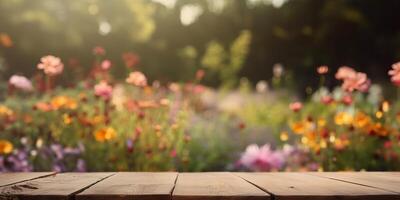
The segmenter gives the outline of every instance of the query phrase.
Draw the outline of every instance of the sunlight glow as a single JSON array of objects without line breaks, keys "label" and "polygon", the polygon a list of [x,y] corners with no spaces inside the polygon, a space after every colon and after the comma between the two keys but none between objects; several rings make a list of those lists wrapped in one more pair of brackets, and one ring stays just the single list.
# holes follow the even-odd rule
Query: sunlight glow
[{"label": "sunlight glow", "polygon": [[180,20],[182,24],[186,26],[191,24],[195,22],[199,16],[203,13],[203,9],[198,5],[189,4],[191,5],[186,5],[182,7],[180,14]]},{"label": "sunlight glow", "polygon": [[106,35],[110,33],[112,28],[111,29],[111,24],[109,22],[105,21],[100,21],[99,24],[99,34],[102,35]]},{"label": "sunlight glow", "polygon": [[151,1],[159,3],[161,4],[168,8],[170,8],[170,9],[175,7],[176,1],[177,0],[153,0]]}]

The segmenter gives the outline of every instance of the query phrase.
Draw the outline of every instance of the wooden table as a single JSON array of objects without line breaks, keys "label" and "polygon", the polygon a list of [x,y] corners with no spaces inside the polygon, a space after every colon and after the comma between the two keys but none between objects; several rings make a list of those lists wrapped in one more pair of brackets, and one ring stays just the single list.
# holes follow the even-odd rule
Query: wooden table
[{"label": "wooden table", "polygon": [[201,173],[177,173],[173,172],[159,173],[131,172],[119,172],[115,173],[6,173],[0,174],[0,200],[5,199],[36,199],[105,200],[123,199],[144,200],[267,200],[303,200],[348,199],[373,200],[378,199],[393,200],[400,199],[400,172],[364,172],[354,173],[350,172],[328,173],[235,173],[223,172]]}]

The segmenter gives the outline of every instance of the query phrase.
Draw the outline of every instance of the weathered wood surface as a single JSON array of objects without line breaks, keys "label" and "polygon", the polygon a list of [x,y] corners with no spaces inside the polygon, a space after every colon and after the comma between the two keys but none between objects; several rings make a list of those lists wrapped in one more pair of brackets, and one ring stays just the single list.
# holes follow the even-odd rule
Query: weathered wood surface
[{"label": "weathered wood surface", "polygon": [[256,185],[266,191],[273,194],[276,200],[290,200],[294,199],[299,200],[308,200],[319,199],[323,200],[338,199],[357,199],[362,200],[366,199],[371,200],[379,199],[392,200],[400,197],[395,193],[375,188],[339,181],[304,173],[238,173],[237,175]]},{"label": "weathered wood surface", "polygon": [[112,177],[108,178],[89,188],[76,196],[76,200],[111,200],[109,199],[118,200],[136,199],[140,200],[144,199],[153,200],[170,200],[172,191],[175,185],[175,182],[177,177],[177,173],[139,173],[132,173],[122,172],[116,174]]},{"label": "weathered wood surface", "polygon": [[77,200],[104,200],[112,199],[123,200],[127,199],[142,200],[250,200],[328,200],[335,199],[348,200],[400,200],[400,172],[369,172],[351,173],[347,172],[331,173],[230,173],[226,172],[210,173],[177,173],[173,172],[157,173],[128,172],[108,173],[66,173],[56,174],[51,173],[0,173],[0,200],[7,199],[13,199],[30,200],[35,199],[56,200],[60,199]]},{"label": "weathered wood surface", "polygon": [[232,200],[263,200],[270,199],[270,195],[266,193],[244,180],[230,173],[182,173],[178,175],[177,181],[173,195],[173,200],[207,200],[212,199],[219,200],[223,200],[227,199]]},{"label": "weathered wood surface", "polygon": [[15,198],[21,200],[52,199],[57,200],[66,199],[70,199],[71,196],[82,191],[88,187],[114,174],[112,173],[66,173],[64,174],[55,174],[57,175],[32,180],[9,186],[0,188],[1,191],[0,198]]},{"label": "weathered wood surface", "polygon": [[52,172],[31,172],[29,173],[0,173],[0,187],[9,185],[26,181],[30,180],[44,177],[56,174]]},{"label": "weathered wood surface", "polygon": [[388,191],[394,192],[400,194],[400,172],[362,172],[358,173],[352,172],[329,172],[327,173],[311,173],[314,175],[320,176],[351,183],[377,188]]}]

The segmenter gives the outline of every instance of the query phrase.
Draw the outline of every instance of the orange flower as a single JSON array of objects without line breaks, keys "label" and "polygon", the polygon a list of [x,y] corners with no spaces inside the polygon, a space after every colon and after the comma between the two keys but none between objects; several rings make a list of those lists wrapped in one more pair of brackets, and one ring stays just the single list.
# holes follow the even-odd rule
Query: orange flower
[{"label": "orange flower", "polygon": [[301,122],[296,122],[291,124],[291,128],[294,133],[299,134],[304,134],[311,129],[312,126],[310,122],[305,122],[299,121]]},{"label": "orange flower", "polygon": [[159,103],[158,105],[154,100],[142,100],[137,102],[139,108],[145,109],[148,108],[155,108],[159,107]]},{"label": "orange flower", "polygon": [[113,140],[116,136],[116,131],[111,127],[105,127],[107,128],[103,128],[95,132],[95,137],[96,141],[101,142],[110,141],[108,140]]},{"label": "orange flower", "polygon": [[8,154],[12,152],[13,148],[13,144],[10,142],[6,140],[0,140],[0,154]]},{"label": "orange flower", "polygon": [[382,123],[376,123],[370,127],[370,129],[369,133],[372,135],[384,136],[388,136],[390,133],[390,129],[389,129],[381,124]]},{"label": "orange flower", "polygon": [[0,105],[0,116],[5,116],[9,117],[7,116],[11,116],[14,114],[14,110],[13,112],[10,108],[6,107],[8,106]]},{"label": "orange flower", "polygon": [[343,137],[343,138],[336,139],[334,142],[334,145],[335,149],[340,151],[345,149],[348,145],[349,147],[350,141],[348,139]]},{"label": "orange flower", "polygon": [[13,42],[11,38],[8,34],[4,33],[0,33],[0,44],[7,48],[8,48],[13,46]]},{"label": "orange flower", "polygon": [[50,104],[43,102],[39,102],[34,105],[34,109],[35,109],[39,110],[43,112],[47,112],[51,110],[52,110],[52,106]]},{"label": "orange flower", "polygon": [[50,103],[53,109],[57,110],[60,109],[64,108],[65,109],[69,109],[73,110],[77,108],[77,102],[73,99],[66,96],[57,96],[52,99]]},{"label": "orange flower", "polygon": [[355,116],[354,118],[353,125],[358,128],[363,128],[367,126],[371,121],[370,117],[365,114],[361,112],[358,112]]}]

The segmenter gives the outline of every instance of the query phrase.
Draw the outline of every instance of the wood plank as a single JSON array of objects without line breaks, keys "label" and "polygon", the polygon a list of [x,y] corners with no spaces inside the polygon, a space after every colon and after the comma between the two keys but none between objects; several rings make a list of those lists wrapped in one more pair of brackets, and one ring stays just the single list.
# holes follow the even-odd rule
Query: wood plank
[{"label": "wood plank", "polygon": [[345,200],[349,199],[354,200],[362,200],[366,199],[371,200],[387,200],[400,199],[400,197],[395,193],[378,189],[330,179],[311,175],[304,173],[237,173],[237,175],[256,185],[274,196],[276,200],[322,200],[341,199]]},{"label": "wood plank", "polygon": [[400,172],[327,172],[323,173],[312,173],[312,175],[315,175],[342,181],[354,183],[371,187],[377,188],[388,191],[395,192],[400,194]]},{"label": "wood plank", "polygon": [[172,191],[174,187],[177,175],[177,173],[173,172],[160,173],[130,172],[121,172],[99,183],[76,195],[76,200],[111,200],[109,199],[118,200],[134,199],[141,200],[170,200]]},{"label": "wood plank", "polygon": [[63,174],[57,174],[53,176],[37,179],[13,185],[4,187],[1,189],[1,193],[0,197],[15,198],[21,200],[51,199],[53,200],[70,199],[72,195],[112,175],[114,173],[65,173]]},{"label": "wood plank", "polygon": [[25,172],[21,173],[0,173],[0,187],[1,187],[18,183],[26,181],[44,177],[53,175],[56,173],[54,172]]},{"label": "wood plank", "polygon": [[271,199],[270,195],[251,184],[236,176],[229,173],[179,173],[175,188],[173,194],[173,200],[242,200],[264,200]]}]

